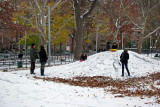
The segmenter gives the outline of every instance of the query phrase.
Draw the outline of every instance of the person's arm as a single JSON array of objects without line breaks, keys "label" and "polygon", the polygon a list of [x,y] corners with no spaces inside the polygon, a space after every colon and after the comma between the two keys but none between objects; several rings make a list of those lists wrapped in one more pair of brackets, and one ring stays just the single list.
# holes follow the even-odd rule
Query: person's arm
[{"label": "person's arm", "polygon": [[33,49],[30,49],[30,59],[33,60],[34,60]]},{"label": "person's arm", "polygon": [[128,55],[128,61],[129,59],[129,53]]},{"label": "person's arm", "polygon": [[121,53],[120,58],[122,58],[122,54],[124,53]]},{"label": "person's arm", "polygon": [[34,51],[35,59],[39,59],[38,55],[35,49]]},{"label": "person's arm", "polygon": [[39,57],[41,60],[41,52],[39,52]]},{"label": "person's arm", "polygon": [[46,53],[45,51],[46,63],[48,59],[48,58]]}]

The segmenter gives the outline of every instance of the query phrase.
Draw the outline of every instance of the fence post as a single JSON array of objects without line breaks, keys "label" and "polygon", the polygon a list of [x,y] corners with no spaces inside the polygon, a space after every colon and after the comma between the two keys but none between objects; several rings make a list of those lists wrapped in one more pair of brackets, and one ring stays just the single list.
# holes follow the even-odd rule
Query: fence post
[{"label": "fence post", "polygon": [[60,61],[62,65],[62,56],[60,54]]},{"label": "fence post", "polygon": [[65,55],[65,65],[66,63],[66,53]]},{"label": "fence post", "polygon": [[56,56],[53,56],[53,62],[55,66],[55,58],[54,57]]},{"label": "fence post", "polygon": [[3,60],[3,66],[4,64],[4,58]]},{"label": "fence post", "polygon": [[72,61],[72,54],[70,54],[70,61]]},{"label": "fence post", "polygon": [[26,60],[26,69],[27,67],[27,58]]},{"label": "fence post", "polygon": [[10,60],[9,62],[9,70],[10,68]]}]

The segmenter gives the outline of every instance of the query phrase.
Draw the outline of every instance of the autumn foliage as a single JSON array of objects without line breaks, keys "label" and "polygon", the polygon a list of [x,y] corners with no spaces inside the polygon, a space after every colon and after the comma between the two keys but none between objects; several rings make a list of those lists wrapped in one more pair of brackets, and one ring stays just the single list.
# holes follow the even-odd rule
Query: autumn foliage
[{"label": "autumn foliage", "polygon": [[63,83],[75,86],[88,87],[95,88],[93,87],[104,88],[105,93],[109,92],[111,92],[114,94],[121,94],[119,95],[114,96],[117,97],[134,96],[139,96],[142,98],[146,97],[144,96],[151,97],[153,96],[157,98],[157,103],[160,103],[160,89],[157,87],[160,85],[160,81],[159,76],[160,78],[160,73],[154,73],[147,76],[139,77],[129,78],[125,80],[114,79],[110,77],[101,76],[85,77],[75,77],[71,79],[58,78],[54,77],[53,78],[49,77],[40,77],[34,76],[35,79],[41,79],[44,81],[51,81],[59,83]]}]

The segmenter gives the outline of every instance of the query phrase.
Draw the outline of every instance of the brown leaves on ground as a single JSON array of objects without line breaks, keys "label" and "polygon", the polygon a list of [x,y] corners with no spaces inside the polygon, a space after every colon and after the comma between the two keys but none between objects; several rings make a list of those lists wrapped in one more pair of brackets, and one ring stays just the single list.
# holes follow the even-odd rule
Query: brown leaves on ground
[{"label": "brown leaves on ground", "polygon": [[89,77],[75,77],[71,79],[56,78],[55,76],[54,78],[48,77],[40,77],[34,76],[35,79],[42,79],[45,81],[51,81],[59,83],[64,83],[69,84],[74,86],[89,87],[93,88],[94,87],[104,88],[105,92],[111,92],[114,94],[121,94],[115,97],[132,96],[139,96],[143,98],[143,96],[153,97],[151,96],[153,96],[157,98],[157,100],[156,102],[160,104],[160,73],[154,73],[147,76],[141,77],[135,78],[137,77],[131,78],[129,78],[125,80],[115,80],[110,77],[99,76]]},{"label": "brown leaves on ground", "polygon": [[7,72],[16,71],[25,70],[29,70],[31,68],[25,68],[21,67],[23,68],[14,68],[6,69],[2,69],[2,72]]}]

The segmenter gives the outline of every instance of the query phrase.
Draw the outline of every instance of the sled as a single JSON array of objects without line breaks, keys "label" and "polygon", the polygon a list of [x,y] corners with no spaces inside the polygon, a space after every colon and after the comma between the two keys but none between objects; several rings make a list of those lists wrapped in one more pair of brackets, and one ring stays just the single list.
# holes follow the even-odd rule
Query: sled
[{"label": "sled", "polygon": [[80,62],[83,62],[83,60],[80,60]]},{"label": "sled", "polygon": [[110,49],[111,52],[116,52],[118,50],[116,49]]}]

